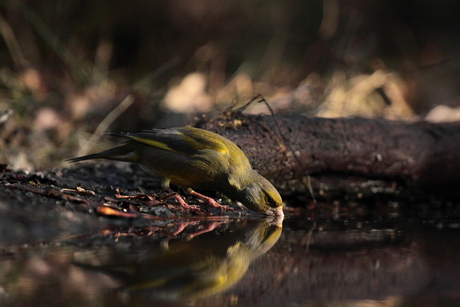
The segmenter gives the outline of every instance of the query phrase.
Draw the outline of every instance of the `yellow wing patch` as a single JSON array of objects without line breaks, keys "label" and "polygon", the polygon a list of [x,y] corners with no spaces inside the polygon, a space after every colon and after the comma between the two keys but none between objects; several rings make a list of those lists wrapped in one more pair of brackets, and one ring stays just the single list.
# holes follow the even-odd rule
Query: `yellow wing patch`
[{"label": "yellow wing patch", "polygon": [[191,147],[195,148],[196,150],[211,149],[220,153],[224,154],[228,153],[227,147],[220,142],[217,141],[213,139],[208,139],[204,140],[204,139],[197,140],[187,136],[187,141]]},{"label": "yellow wing patch", "polygon": [[[229,154],[232,146],[236,146],[228,140],[214,133],[204,130],[191,128],[185,129],[176,128],[168,133],[173,134],[177,137],[173,137],[168,141],[160,141],[149,138],[146,138],[138,136],[128,135],[134,141],[135,141],[158,148],[181,154],[193,154],[197,151],[210,149],[225,155]],[[171,143],[173,142],[178,142],[175,144]],[[163,136],[163,138],[168,139]]]},{"label": "yellow wing patch", "polygon": [[228,154],[228,144],[230,141],[224,138],[217,134],[205,130],[193,128],[189,128],[187,129],[183,129],[180,131],[186,140],[189,145],[198,150],[203,149],[211,149],[215,151],[219,152],[223,154]]},{"label": "yellow wing patch", "polygon": [[131,139],[135,140],[135,141],[149,145],[166,150],[167,150],[178,153],[177,151],[170,148],[167,144],[160,142],[154,140],[137,137],[131,136]]}]

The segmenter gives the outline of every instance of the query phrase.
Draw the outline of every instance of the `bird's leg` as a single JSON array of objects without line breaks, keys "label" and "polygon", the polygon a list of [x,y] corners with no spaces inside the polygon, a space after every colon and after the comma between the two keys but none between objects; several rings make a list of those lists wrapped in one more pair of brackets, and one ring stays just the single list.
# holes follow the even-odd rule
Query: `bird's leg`
[{"label": "bird's leg", "polygon": [[161,184],[163,188],[164,188],[168,191],[173,194],[173,196],[178,204],[183,208],[185,209],[197,211],[200,211],[200,209],[195,206],[190,205],[186,203],[184,199],[177,193],[172,190],[169,185],[170,185],[170,180],[166,177],[161,180]]},{"label": "bird's leg", "polygon": [[215,208],[217,208],[223,210],[234,211],[234,209],[228,206],[222,205],[217,202],[212,198],[204,195],[192,190],[193,189],[188,189],[186,192],[192,195],[202,199],[209,205]]},{"label": "bird's leg", "polygon": [[218,221],[216,222],[212,222],[208,224],[202,229],[194,233],[188,235],[186,239],[190,240],[195,237],[204,233],[210,232],[223,223],[228,222],[226,221]]},{"label": "bird's leg", "polygon": [[[199,235],[209,232],[213,231],[215,228],[224,223],[227,223],[228,221],[226,218],[225,220],[219,221],[210,222],[205,224],[201,224],[197,227],[201,228],[201,229],[193,233],[186,235],[186,240],[190,240]],[[182,222],[178,227],[173,233],[171,233],[172,236],[176,236],[183,232],[187,226],[191,225],[195,225],[199,223],[201,223],[197,221],[191,221],[187,222]]]},{"label": "bird's leg", "polygon": [[186,203],[180,195],[173,191],[170,187],[166,187],[166,188],[169,192],[173,194],[173,196],[178,204],[182,207],[182,208],[190,210],[199,211],[200,209],[195,206],[190,205]]},{"label": "bird's leg", "polygon": [[173,233],[171,233],[172,236],[176,236],[182,232],[186,227],[192,223],[193,222],[182,222],[178,227]]}]

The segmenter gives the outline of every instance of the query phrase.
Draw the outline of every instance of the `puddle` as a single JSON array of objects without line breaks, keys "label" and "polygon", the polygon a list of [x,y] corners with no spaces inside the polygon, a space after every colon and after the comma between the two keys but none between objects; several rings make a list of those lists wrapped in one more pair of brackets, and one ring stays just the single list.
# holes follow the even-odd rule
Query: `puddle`
[{"label": "puddle", "polygon": [[460,246],[458,242],[460,223],[453,221],[432,221],[398,216],[393,218],[380,218],[320,219],[314,222],[304,218],[286,218],[281,226],[264,220],[206,221],[190,221],[165,227],[147,225],[124,227],[108,227],[95,235],[69,237],[39,246],[9,246],[0,256],[0,301],[2,305],[25,306],[282,306],[460,306]]}]

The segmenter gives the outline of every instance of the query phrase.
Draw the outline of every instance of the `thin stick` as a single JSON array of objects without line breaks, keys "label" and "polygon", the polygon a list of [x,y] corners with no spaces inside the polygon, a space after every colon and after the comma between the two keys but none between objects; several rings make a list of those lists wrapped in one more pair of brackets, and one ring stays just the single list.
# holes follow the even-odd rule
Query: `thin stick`
[{"label": "thin stick", "polygon": [[77,59],[63,43],[53,31],[31,7],[21,1],[0,1],[0,6],[21,14],[38,35],[69,69],[75,81],[81,84],[88,84],[90,80],[90,75],[89,73],[91,65],[84,61]]},{"label": "thin stick", "polygon": [[90,138],[81,148],[78,153],[78,156],[86,155],[99,140],[103,134],[116,118],[117,118],[134,102],[134,98],[132,95],[128,95],[118,106],[109,113],[99,125],[93,134]]},{"label": "thin stick", "polygon": [[11,119],[11,117],[14,113],[15,112],[11,109],[8,109],[1,114],[0,115],[0,125],[4,124],[10,117]]},{"label": "thin stick", "polygon": [[14,62],[17,67],[24,67],[27,63],[27,62],[23,54],[15,35],[10,25],[4,18],[0,13],[0,32],[4,39],[7,47]]}]

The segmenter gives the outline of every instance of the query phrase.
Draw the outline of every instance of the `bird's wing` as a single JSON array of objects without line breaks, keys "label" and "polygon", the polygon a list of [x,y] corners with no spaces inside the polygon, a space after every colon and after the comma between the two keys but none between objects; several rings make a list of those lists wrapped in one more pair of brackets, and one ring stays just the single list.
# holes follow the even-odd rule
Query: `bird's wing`
[{"label": "bird's wing", "polygon": [[188,127],[180,127],[182,128],[159,129],[148,130],[130,133],[111,133],[109,134],[128,138],[137,142],[178,153],[189,155],[195,154],[198,150],[209,149],[225,154],[228,153],[227,141],[222,137],[214,133],[205,130]]}]

